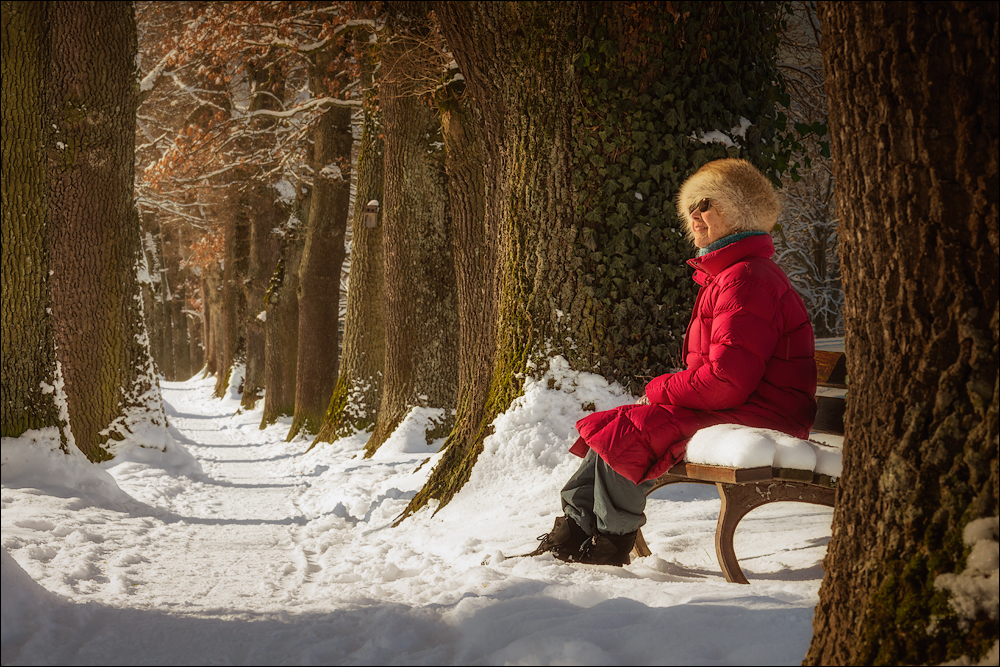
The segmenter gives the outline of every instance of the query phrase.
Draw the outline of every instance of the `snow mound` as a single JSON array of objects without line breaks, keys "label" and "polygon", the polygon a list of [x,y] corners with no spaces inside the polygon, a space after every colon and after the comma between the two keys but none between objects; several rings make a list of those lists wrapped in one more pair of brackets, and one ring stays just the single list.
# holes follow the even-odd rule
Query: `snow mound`
[{"label": "snow mound", "polygon": [[415,407],[410,410],[396,429],[381,446],[371,458],[375,460],[382,460],[391,459],[401,454],[435,454],[443,444],[444,438],[438,439],[431,444],[427,443],[426,434],[443,421],[446,415],[446,410],[439,408]]},{"label": "snow mound", "polygon": [[20,437],[4,437],[0,446],[2,461],[0,479],[5,487],[43,489],[47,494],[59,497],[78,497],[87,504],[109,508],[121,508],[135,501],[123,491],[110,474],[92,463],[74,446],[67,447],[65,452],[61,449],[58,431],[55,427],[24,432]]},{"label": "snow mound", "polygon": [[37,584],[4,548],[0,568],[0,585],[3,591],[0,615],[0,651],[3,665],[9,664],[17,658],[22,648],[29,642],[39,643],[40,638],[44,641],[55,641],[63,636],[56,618],[58,612],[68,607],[70,603]]}]

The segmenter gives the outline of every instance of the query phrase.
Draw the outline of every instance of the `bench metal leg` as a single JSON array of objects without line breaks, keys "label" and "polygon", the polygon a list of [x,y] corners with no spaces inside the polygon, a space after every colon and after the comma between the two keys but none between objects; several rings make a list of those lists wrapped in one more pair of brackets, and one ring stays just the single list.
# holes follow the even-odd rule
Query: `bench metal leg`
[{"label": "bench metal leg", "polygon": [[[769,503],[783,501],[802,502],[830,507],[834,507],[835,489],[784,481],[769,481],[741,484],[715,483],[721,497],[721,506],[716,532],[716,552],[721,569],[728,583],[749,584],[738,563],[733,544],[735,531],[741,519],[752,510]],[[639,529],[632,553],[637,557],[644,557],[653,554]],[[703,481],[677,476],[663,475],[658,481],[663,480],[653,489],[670,484],[683,482],[692,483],[707,483]]]},{"label": "bench metal leg", "polygon": [[803,502],[834,507],[835,491],[832,489],[781,481],[738,484],[716,483],[722,501],[716,533],[716,548],[719,564],[728,582],[745,584],[749,583],[739,565],[733,546],[735,530],[742,518],[752,510],[769,503],[783,501]]},{"label": "bench metal leg", "polygon": [[[647,492],[647,496],[655,490],[664,486],[676,483],[689,483],[710,484],[712,483],[698,480],[694,480],[687,477],[666,473],[657,478],[655,485]],[[637,535],[632,553],[636,557],[645,557],[652,554],[643,536],[641,528],[637,531]]]}]

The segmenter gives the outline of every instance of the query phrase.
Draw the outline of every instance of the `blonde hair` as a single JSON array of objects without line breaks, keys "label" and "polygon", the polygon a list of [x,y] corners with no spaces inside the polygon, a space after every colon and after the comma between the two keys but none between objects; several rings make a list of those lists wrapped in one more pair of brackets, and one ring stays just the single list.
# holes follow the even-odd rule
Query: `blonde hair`
[{"label": "blonde hair", "polygon": [[684,182],[676,199],[678,215],[684,220],[688,237],[693,242],[694,238],[690,211],[701,200],[709,198],[730,227],[727,234],[749,231],[759,231],[770,232],[776,224],[781,208],[777,194],[770,182],[759,170],[746,160],[727,158],[706,163]]}]

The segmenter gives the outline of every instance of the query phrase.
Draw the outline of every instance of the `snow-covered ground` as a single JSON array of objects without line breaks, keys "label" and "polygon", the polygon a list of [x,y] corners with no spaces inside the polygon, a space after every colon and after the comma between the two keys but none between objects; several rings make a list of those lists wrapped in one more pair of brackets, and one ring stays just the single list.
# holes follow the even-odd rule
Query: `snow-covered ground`
[{"label": "snow-covered ground", "polygon": [[560,513],[558,491],[580,461],[567,452],[586,402],[605,410],[632,400],[596,376],[572,373],[556,365],[554,387],[535,382],[498,422],[470,482],[452,503],[436,514],[426,509],[393,528],[394,521],[425,480],[437,459],[421,438],[426,416],[414,415],[372,459],[362,459],[363,435],[305,452],[308,441],[283,442],[288,422],[259,431],[260,411],[238,413],[239,398],[211,399],[214,378],[163,384],[172,435],[198,462],[179,453],[160,459],[134,456],[97,468],[20,439],[3,442],[2,534],[3,538],[2,663],[15,664],[799,664],[808,644],[832,516],[831,509],[782,502],[756,510],[742,521],[734,542],[750,586],[726,583],[715,558],[714,535],[720,500],[711,486],[677,485],[656,492],[648,504],[644,535],[654,554],[623,567],[567,565],[550,557],[508,558],[532,550]]}]

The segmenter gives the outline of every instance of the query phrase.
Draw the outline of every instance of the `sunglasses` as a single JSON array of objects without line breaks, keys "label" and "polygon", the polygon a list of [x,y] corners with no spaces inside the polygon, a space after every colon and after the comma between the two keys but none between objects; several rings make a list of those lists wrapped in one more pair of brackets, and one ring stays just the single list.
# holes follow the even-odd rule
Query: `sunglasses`
[{"label": "sunglasses", "polygon": [[707,212],[712,206],[710,198],[704,198],[692,206],[689,211],[689,215],[693,214],[695,210],[697,210],[702,213]]}]

